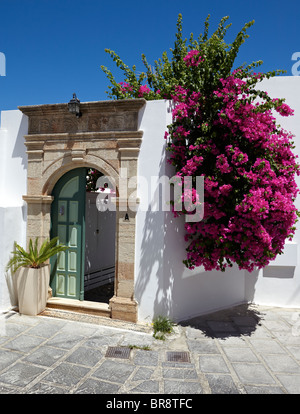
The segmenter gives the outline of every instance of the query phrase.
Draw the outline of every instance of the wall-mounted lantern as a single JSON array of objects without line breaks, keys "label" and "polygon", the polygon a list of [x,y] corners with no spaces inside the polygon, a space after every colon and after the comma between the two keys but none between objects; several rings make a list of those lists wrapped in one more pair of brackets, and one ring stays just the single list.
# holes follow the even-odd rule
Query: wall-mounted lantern
[{"label": "wall-mounted lantern", "polygon": [[77,118],[81,117],[80,106],[80,101],[77,97],[75,93],[74,92],[73,97],[70,101],[69,100],[68,107],[69,112],[75,114]]}]

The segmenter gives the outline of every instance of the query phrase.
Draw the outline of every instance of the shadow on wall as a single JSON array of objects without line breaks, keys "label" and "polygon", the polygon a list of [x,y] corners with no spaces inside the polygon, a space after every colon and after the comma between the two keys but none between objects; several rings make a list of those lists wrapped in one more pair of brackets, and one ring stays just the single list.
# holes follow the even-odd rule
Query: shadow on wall
[{"label": "shadow on wall", "polygon": [[21,158],[21,163],[26,171],[27,169],[27,163],[28,163],[27,159],[26,148],[24,144],[24,137],[28,132],[28,120],[27,116],[23,115],[22,114],[21,122],[19,126],[19,130],[18,130],[14,148],[13,147],[12,157],[15,158]]},{"label": "shadow on wall", "polygon": [[272,266],[272,262],[271,261],[270,265],[263,269],[263,277],[268,278],[285,279],[289,279],[294,278],[295,274],[295,266]]},{"label": "shadow on wall", "polygon": [[[200,270],[193,277],[184,279],[182,274],[189,271],[182,262],[186,255],[186,244],[183,237],[184,217],[174,218],[173,212],[162,212],[146,211],[145,216],[140,260],[139,275],[135,287],[135,296],[139,303],[147,301],[148,305],[149,313],[153,313],[154,317],[160,315],[167,316],[175,320],[178,319],[178,315],[191,305],[191,303],[185,303],[191,283],[195,283],[199,286],[200,278],[204,276]],[[190,300],[194,301],[194,297]]]},{"label": "shadow on wall", "polygon": [[[148,300],[149,311],[153,309],[154,316],[162,315],[166,316],[179,315],[190,306],[200,310],[204,301],[207,308],[211,302],[217,303],[219,299],[227,294],[227,290],[233,290],[234,286],[223,287],[229,282],[234,283],[235,279],[228,278],[224,285],[221,281],[226,275],[221,272],[198,272],[187,278],[183,277],[184,267],[182,259],[185,252],[181,237],[182,232],[180,227],[184,224],[183,220],[173,217],[172,213],[165,213],[164,220],[160,212],[146,211],[141,248],[141,253],[139,275],[135,289],[136,297],[139,302]],[[189,346],[193,346],[192,340],[203,336],[223,339],[242,336],[251,336],[261,324],[265,314],[259,311],[250,301],[254,298],[255,288],[259,271],[248,273],[246,280],[247,286],[242,285],[247,291],[249,302],[235,306],[229,304],[227,308],[216,312],[209,311],[202,315],[192,318],[179,318],[177,322],[180,326],[190,327],[187,333],[191,342]],[[156,285],[151,285],[151,277],[155,273]],[[244,272],[236,270],[236,274],[243,276]],[[214,279],[218,283],[210,282],[210,278]],[[170,240],[170,244],[166,246],[166,240]],[[190,303],[182,304],[186,300]]]},{"label": "shadow on wall", "polygon": [[[135,285],[135,297],[139,303],[143,302],[146,303],[150,314],[155,316],[160,315],[172,315],[174,310],[173,289],[175,282],[176,270],[179,275],[177,261],[173,259],[174,254],[169,254],[171,247],[166,245],[167,236],[170,226],[175,233],[180,220],[174,218],[172,213],[164,210],[162,203],[162,198],[163,191],[169,191],[169,188],[165,189],[159,183],[155,190],[155,194],[150,195],[151,203],[149,203],[147,211],[139,212],[140,216],[139,220],[143,227],[141,240],[139,244],[140,248],[139,251],[140,255],[138,275]],[[174,174],[173,167],[166,163],[166,148],[163,146],[158,168],[158,183],[160,178],[165,176],[172,177]],[[177,251],[176,258],[180,254],[177,243]],[[171,208],[168,205],[167,209]],[[153,170],[155,171],[155,165]]]},{"label": "shadow on wall", "polygon": [[[165,241],[165,227],[164,218],[162,212],[156,211],[146,211],[145,216],[143,234],[141,245],[139,276],[135,286],[135,296],[140,304],[144,295],[150,295],[150,299],[154,315],[167,315],[172,314],[172,289],[174,282],[173,276],[174,271],[172,262],[166,275],[164,267]],[[156,277],[156,285],[151,285],[155,282],[151,279],[154,272]]]},{"label": "shadow on wall", "polygon": [[[185,244],[182,239],[182,228],[184,224],[184,218],[174,218],[172,212],[166,212],[164,218],[157,212],[147,211],[145,218],[143,236],[141,247],[141,253],[139,273],[135,289],[136,297],[139,303],[147,301],[149,313],[153,310],[153,316],[163,315],[168,316],[176,322],[183,326],[189,326],[198,330],[201,335],[224,338],[232,336],[250,335],[257,329],[263,316],[251,303],[254,296],[259,271],[249,273],[246,281],[247,287],[244,283],[244,271],[239,271],[237,267],[224,273],[215,271],[206,272],[201,268],[189,272],[182,263],[185,253]],[[232,294],[238,282],[240,284],[235,293]],[[196,317],[190,317],[192,310],[194,315],[201,315]],[[150,278],[155,276],[155,285]],[[218,308],[225,308],[217,312],[213,311]],[[248,299],[244,296],[247,288]],[[250,304],[241,302],[247,302],[249,299]],[[167,246],[165,240],[169,241]]]},{"label": "shadow on wall", "polygon": [[260,273],[260,269],[257,269],[252,272],[244,271],[245,275],[245,301],[249,303],[253,303],[255,296],[255,286],[257,282]]},{"label": "shadow on wall", "polygon": [[225,272],[215,271],[206,272],[203,267],[192,270],[187,269],[182,261],[186,256],[184,237],[184,217],[174,218],[171,212],[160,212],[146,211],[140,251],[140,258],[138,276],[135,287],[135,295],[145,314],[145,309],[153,316],[163,315],[169,317],[175,321],[180,321],[198,315],[210,313],[216,310],[229,307],[246,302],[252,302],[255,295],[255,286],[258,276],[258,271],[250,273],[245,278],[245,271],[240,271],[236,265]]},{"label": "shadow on wall", "polygon": [[182,261],[186,254],[185,250],[186,244],[183,239],[184,217],[174,218],[173,212],[147,211],[145,214],[142,240],[140,245],[141,249],[138,276],[135,286],[135,296],[139,303],[144,302],[144,309],[146,303],[150,313],[154,316],[162,315],[172,318],[185,306],[181,303],[187,298],[186,290],[190,284],[190,280],[183,279],[183,275],[185,267]]}]

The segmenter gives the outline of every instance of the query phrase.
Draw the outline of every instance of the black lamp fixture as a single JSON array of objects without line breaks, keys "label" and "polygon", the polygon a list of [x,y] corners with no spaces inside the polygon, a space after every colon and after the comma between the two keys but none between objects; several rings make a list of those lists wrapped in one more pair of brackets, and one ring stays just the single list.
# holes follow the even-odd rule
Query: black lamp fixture
[{"label": "black lamp fixture", "polygon": [[81,117],[80,106],[80,101],[77,97],[75,93],[74,92],[73,97],[70,101],[69,100],[68,107],[69,112],[75,114],[77,118]]}]

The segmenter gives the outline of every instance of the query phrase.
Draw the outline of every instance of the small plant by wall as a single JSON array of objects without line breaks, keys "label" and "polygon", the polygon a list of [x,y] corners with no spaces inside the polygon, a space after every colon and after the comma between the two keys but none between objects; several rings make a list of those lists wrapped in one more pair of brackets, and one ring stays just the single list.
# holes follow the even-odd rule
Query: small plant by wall
[{"label": "small plant by wall", "polygon": [[[143,54],[141,58],[147,70],[137,76],[135,65],[131,70],[114,51],[106,50],[124,74],[124,82],[117,83],[111,71],[102,67],[111,83],[108,94],[111,98],[120,99],[143,97],[148,100],[159,99],[172,99],[174,104],[173,120],[165,134],[170,161],[179,177],[190,176],[195,181],[197,176],[204,176],[204,215],[202,220],[197,222],[187,222],[185,226],[186,233],[187,253],[184,263],[190,269],[203,265],[206,270],[224,270],[235,262],[240,269],[251,271],[256,267],[263,268],[283,252],[286,240],[293,237],[298,215],[294,202],[299,191],[294,178],[299,174],[299,166],[294,151],[293,135],[276,124],[275,112],[285,117],[293,115],[293,110],[281,99],[270,97],[266,92],[259,89],[259,84],[263,79],[282,74],[281,70],[265,73],[255,73],[256,68],[262,65],[261,61],[233,68],[239,49],[248,37],[247,31],[255,22],[247,22],[231,44],[226,44],[225,36],[231,24],[227,24],[228,17],[223,18],[214,32],[209,37],[209,16],[205,22],[204,32],[196,40],[191,33],[189,43],[182,35],[182,16],[178,15],[176,41],[170,60],[166,52],[151,67]],[[194,185],[184,189],[183,197],[188,198],[195,204],[200,202]],[[183,208],[181,212],[173,210],[175,215],[192,213]]]},{"label": "small plant by wall", "polygon": [[172,333],[174,324],[171,319],[167,317],[159,315],[153,319],[153,324],[152,322],[153,328],[153,337],[159,340],[165,340],[167,335]]}]

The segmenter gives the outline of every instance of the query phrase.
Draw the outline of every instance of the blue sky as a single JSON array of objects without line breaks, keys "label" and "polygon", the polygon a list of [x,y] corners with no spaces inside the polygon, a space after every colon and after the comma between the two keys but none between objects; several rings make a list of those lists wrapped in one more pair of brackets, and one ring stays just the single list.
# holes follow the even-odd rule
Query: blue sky
[{"label": "blue sky", "polygon": [[250,63],[257,60],[263,60],[264,64],[259,71],[278,69],[287,70],[287,75],[291,77],[292,54],[300,51],[299,21],[300,15],[300,1],[292,0],[287,2],[263,0],[242,1],[232,0],[223,1],[215,0],[204,1],[198,0],[159,0],[143,1],[129,0],[125,1],[115,0],[106,1],[100,0],[0,0],[0,51],[6,55],[6,76],[0,76],[0,110],[16,109],[19,105],[31,105],[66,102],[70,100],[74,91],[82,102],[108,99],[106,92],[109,82],[99,66],[104,65],[110,68],[122,80],[121,73],[115,69],[114,63],[104,49],[108,48],[117,52],[128,66],[137,65],[138,70],[142,71],[141,54],[144,52],[150,64],[174,45],[177,17],[180,12],[183,16],[183,32],[187,38],[192,31],[195,37],[202,33],[207,15],[211,15],[210,31],[213,31],[222,17],[229,16],[229,22],[233,24],[228,33],[227,42],[232,41],[245,23],[255,19],[255,24],[248,31],[250,37],[241,47],[236,66],[244,62]]}]

